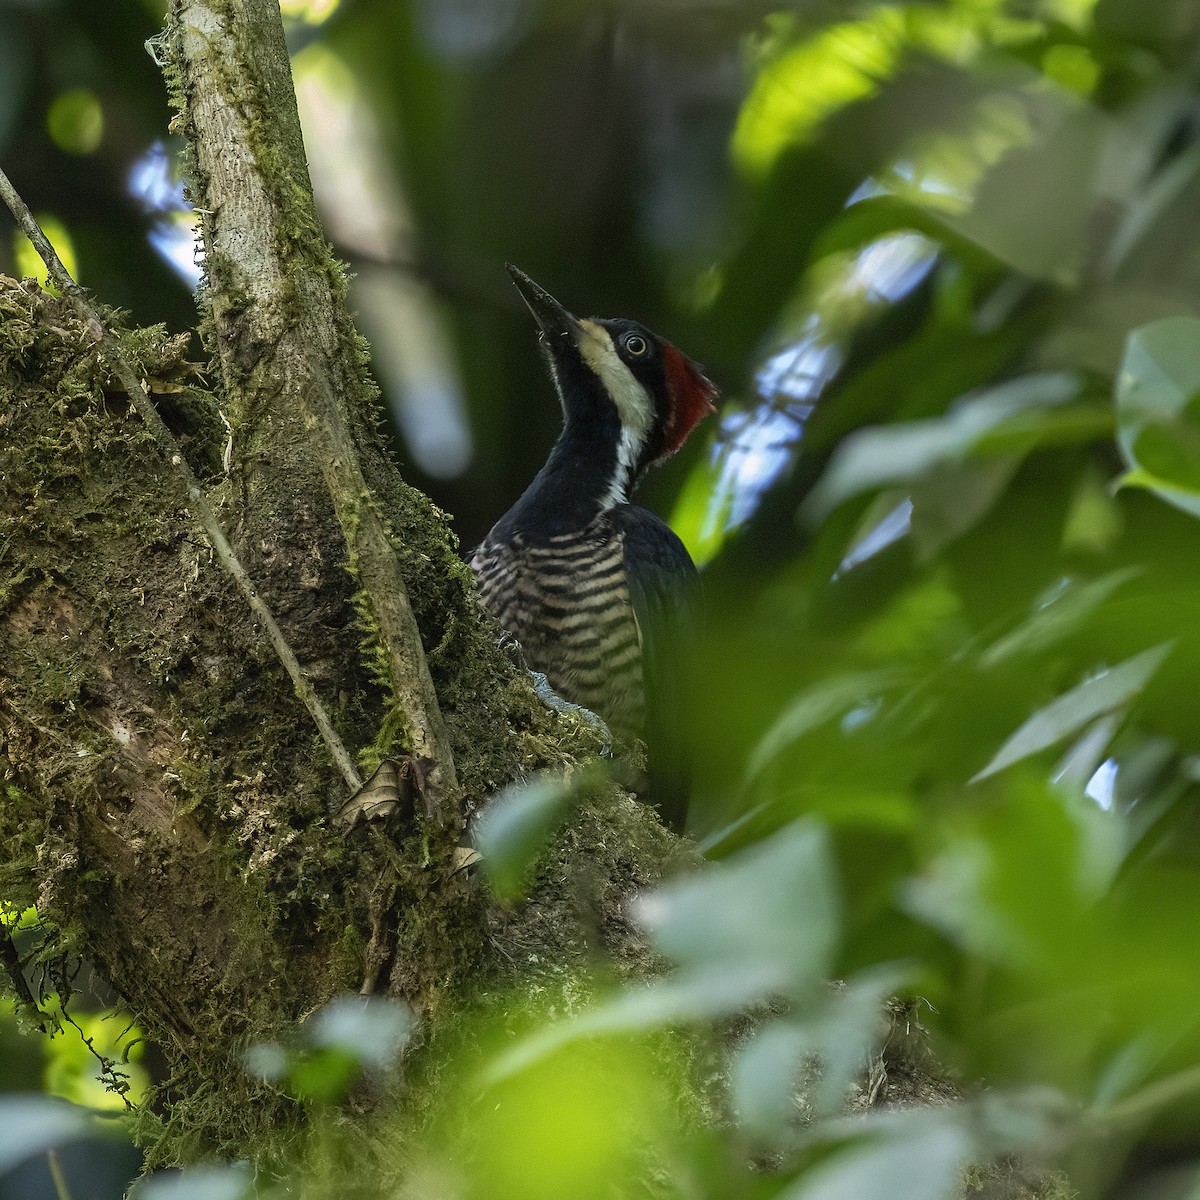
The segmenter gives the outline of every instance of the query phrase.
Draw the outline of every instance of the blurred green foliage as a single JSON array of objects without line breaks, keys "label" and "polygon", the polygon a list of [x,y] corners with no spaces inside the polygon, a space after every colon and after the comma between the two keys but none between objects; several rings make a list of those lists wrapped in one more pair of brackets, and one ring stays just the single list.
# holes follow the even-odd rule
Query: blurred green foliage
[{"label": "blurred green foliage", "polygon": [[[699,766],[691,826],[717,866],[643,900],[641,917],[671,968],[652,986],[598,992],[565,1018],[541,997],[528,1036],[499,1044],[483,1022],[439,1088],[429,1126],[356,1174],[330,1125],[301,1164],[313,1195],[369,1194],[379,1171],[410,1196],[915,1197],[1069,1195],[1059,1177],[996,1179],[977,1165],[1009,1158],[1064,1167],[1081,1195],[1185,1196],[1200,1185],[1200,525],[1200,206],[1199,7],[1194,0],[957,0],[936,4],[536,3],[519,0],[317,0],[286,4],[313,167],[334,242],[360,275],[357,296],[397,418],[408,475],[451,512],[471,545],[539,467],[558,420],[528,323],[500,268],[515,260],[575,309],[641,317],[704,361],[727,395],[721,414],[646,491],[706,563],[709,618],[691,724]],[[166,130],[163,93],[141,45],[161,16],[156,5],[0,4],[0,159],[34,208],[57,219],[84,282],[141,319],[191,323],[190,297],[147,243],[171,201],[139,207],[128,174]],[[901,988],[966,1099],[844,1120],[879,1049],[881,1002]],[[515,896],[568,795],[542,780],[508,798],[491,831],[494,877]],[[360,1050],[279,1051],[272,1078],[324,1109],[360,1076]],[[696,1063],[663,1038],[683,1027],[711,1047],[722,1082],[711,1112],[678,1108]],[[344,138],[368,166],[370,190],[339,194],[324,150]],[[252,1185],[243,1174],[171,1182],[172,1196],[239,1195]],[[453,471],[417,443],[432,426],[472,448]],[[425,382],[391,376],[383,357],[393,337]],[[13,237],[4,237],[0,269],[29,270]]]}]

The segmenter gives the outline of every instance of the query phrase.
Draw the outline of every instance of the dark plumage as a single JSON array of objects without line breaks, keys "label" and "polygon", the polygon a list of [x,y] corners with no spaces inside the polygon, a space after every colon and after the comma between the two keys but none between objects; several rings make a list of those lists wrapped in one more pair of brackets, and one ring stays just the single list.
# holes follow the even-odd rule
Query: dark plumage
[{"label": "dark plumage", "polygon": [[544,467],[512,508],[498,521],[472,559],[483,603],[518,641],[531,668],[544,672],[557,694],[600,715],[619,736],[645,736],[650,754],[651,798],[668,821],[681,829],[687,797],[681,718],[696,603],[696,570],[683,544],[662,520],[626,499],[644,471],[675,453],[701,418],[712,409],[717,390],[678,349],[632,320],[578,320],[526,275],[510,265],[510,273],[540,327],[544,350],[563,410],[564,428]]}]

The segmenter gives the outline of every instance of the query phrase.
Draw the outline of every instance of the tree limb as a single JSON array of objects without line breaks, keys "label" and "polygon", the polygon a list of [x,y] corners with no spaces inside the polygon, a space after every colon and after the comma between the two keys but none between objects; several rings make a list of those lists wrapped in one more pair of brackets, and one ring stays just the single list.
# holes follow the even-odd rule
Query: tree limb
[{"label": "tree limb", "polygon": [[[214,344],[240,449],[248,494],[257,486],[254,448],[288,436],[289,427],[308,441],[308,456],[324,479],[383,661],[411,755],[431,761],[426,798],[429,815],[443,821],[457,810],[458,782],[449,739],[408,595],[397,548],[361,465],[374,394],[344,303],[345,279],[329,254],[314,208],[278,3],[264,0],[228,5],[211,0],[174,0],[171,10],[176,73],[188,83],[175,96],[192,153],[192,190],[200,213]],[[244,75],[245,46],[253,44],[258,55],[252,80]]]}]

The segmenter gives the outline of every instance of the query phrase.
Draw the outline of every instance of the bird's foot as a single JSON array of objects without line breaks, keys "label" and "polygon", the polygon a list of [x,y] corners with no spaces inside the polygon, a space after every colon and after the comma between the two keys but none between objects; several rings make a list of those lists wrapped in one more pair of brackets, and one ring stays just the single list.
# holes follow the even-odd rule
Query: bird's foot
[{"label": "bird's foot", "polygon": [[534,670],[529,670],[535,692],[547,706],[559,712],[576,714],[597,732],[604,741],[606,754],[611,751],[614,739],[609,727],[603,719],[591,710],[563,699],[551,686],[545,674]]}]

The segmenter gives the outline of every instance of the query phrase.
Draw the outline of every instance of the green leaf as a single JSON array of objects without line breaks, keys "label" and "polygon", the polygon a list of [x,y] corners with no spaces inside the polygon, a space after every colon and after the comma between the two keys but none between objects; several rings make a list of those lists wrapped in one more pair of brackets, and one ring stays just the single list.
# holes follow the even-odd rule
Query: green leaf
[{"label": "green leaf", "polygon": [[777,1139],[790,1128],[798,1116],[796,1099],[800,1083],[800,1072],[805,1060],[815,1053],[814,1031],[804,1022],[777,1020],[764,1025],[740,1050],[733,1064],[731,1079],[734,1107],[741,1126],[754,1136],[769,1141]]},{"label": "green leaf", "polygon": [[242,1200],[250,1194],[252,1182],[249,1170],[241,1164],[232,1166],[213,1166],[188,1168],[177,1174],[153,1176],[138,1184],[133,1193],[133,1200]]},{"label": "green leaf", "polygon": [[384,1072],[395,1063],[415,1023],[411,1012],[405,1005],[377,997],[346,995],[331,1002],[308,1018],[299,1029],[304,1044],[287,1047],[271,1042],[251,1046],[242,1057],[246,1069],[251,1075],[282,1085],[289,1094],[307,1100],[330,1104],[343,1099],[363,1071]]},{"label": "green leaf", "polygon": [[1200,516],[1200,318],[1174,316],[1139,328],[1130,335],[1116,385],[1118,445],[1128,469],[1119,484],[1147,488],[1169,503],[1194,516]]},{"label": "green leaf", "polygon": [[345,1098],[361,1073],[361,1063],[354,1053],[340,1047],[326,1047],[318,1050],[292,1055],[286,1079],[286,1091],[296,1098],[321,1104],[333,1104]]},{"label": "green leaf", "polygon": [[747,777],[753,779],[783,751],[808,732],[841,715],[854,706],[895,685],[900,675],[893,671],[864,671],[834,677],[808,688],[792,699],[763,736],[750,755],[747,770]]},{"label": "green leaf", "polygon": [[406,1005],[375,996],[342,996],[320,1010],[305,1022],[304,1029],[315,1047],[342,1049],[349,1053],[364,1067],[381,1070],[391,1066],[402,1050],[414,1025],[413,1015]]},{"label": "green leaf", "polygon": [[529,872],[553,831],[566,813],[575,790],[573,784],[561,775],[546,772],[504,789],[492,798],[475,822],[474,840],[483,860],[482,864],[497,895],[505,899],[515,899],[523,893]]},{"label": "green leaf", "polygon": [[12,1094],[0,1098],[0,1176],[27,1158],[93,1132],[95,1127],[84,1110],[66,1102],[39,1095]]},{"label": "green leaf", "polygon": [[1007,454],[990,460],[940,465],[936,467],[912,489],[911,531],[913,542],[922,561],[928,561],[975,525],[994,505],[1008,486],[1020,465],[1020,456]]},{"label": "green leaf", "polygon": [[696,462],[688,475],[670,516],[669,524],[683,542],[697,566],[702,567],[719,553],[729,536],[735,490],[722,477],[722,459],[709,455]]},{"label": "green leaf", "polygon": [[[798,1114],[796,1101],[799,1090],[807,1107],[821,1117],[838,1113],[849,1087],[880,1037],[880,1012],[885,1001],[903,982],[903,972],[893,967],[881,967],[865,973],[833,991],[823,1006],[806,1018],[787,1017],[764,1024],[739,1052],[733,1064],[731,1081],[735,1108],[742,1126],[757,1137],[774,1141],[794,1126]],[[815,1069],[802,1079],[801,1072],[810,1058]]]},{"label": "green leaf", "polygon": [[1172,649],[1174,642],[1167,642],[1130,658],[1112,668],[1105,668],[1033,714],[1010,736],[987,765],[973,777],[972,782],[984,779],[1076,733],[1095,719],[1125,703],[1141,691]]},{"label": "green leaf", "polygon": [[991,109],[1013,121],[1029,121],[1030,144],[1016,144],[993,165],[977,187],[971,207],[965,213],[944,216],[947,226],[1026,275],[1068,285],[1076,282],[1083,264],[1094,178],[1103,146],[1104,118],[1098,110],[1060,89],[1048,88],[1040,77],[1030,85],[996,97]]},{"label": "green leaf", "polygon": [[1043,651],[1073,633],[1122,585],[1141,573],[1141,567],[1127,567],[1109,573],[1095,580],[1084,583],[1068,580],[1061,581],[1038,599],[1036,608],[1025,621],[983,651],[979,660],[981,666],[990,669],[1013,657]]},{"label": "green leaf", "polygon": [[291,1057],[286,1049],[277,1043],[270,1042],[254,1044],[248,1047],[242,1057],[243,1066],[250,1075],[271,1082],[278,1082],[286,1077],[291,1061]]},{"label": "green leaf", "polygon": [[1082,791],[1104,759],[1121,721],[1121,713],[1112,711],[1096,719],[1068,749],[1055,770],[1054,780]]},{"label": "green leaf", "polygon": [[906,910],[975,952],[1001,962],[1025,962],[1031,957],[1030,943],[1016,916],[997,903],[990,892],[997,869],[992,849],[982,837],[962,836],[932,860],[921,875],[905,881],[901,889],[901,903]]},{"label": "green leaf", "polygon": [[826,224],[813,253],[813,260],[817,261],[831,254],[859,249],[889,234],[913,231],[936,237],[944,232],[937,218],[907,199],[887,193],[864,198],[850,205],[845,212]]},{"label": "green leaf", "polygon": [[[1118,120],[1113,124],[1126,143],[1116,168],[1128,173],[1122,184],[1133,197],[1105,255],[1106,272],[1114,275],[1134,252],[1146,249],[1155,237],[1171,231],[1170,222],[1162,220],[1169,207],[1181,201],[1187,206],[1187,192],[1193,188],[1200,168],[1200,146],[1193,145],[1179,152],[1161,165],[1144,187],[1138,186],[1144,181],[1136,176],[1146,170],[1146,164],[1139,159],[1147,151],[1137,143],[1145,141],[1145,112],[1139,112],[1136,121]],[[1169,105],[1172,101],[1161,95],[1152,99],[1151,104]]]},{"label": "green leaf", "polygon": [[949,1200],[962,1194],[961,1173],[973,1156],[974,1141],[953,1109],[908,1114],[893,1123],[894,1128],[879,1136],[867,1136],[802,1174],[794,1185],[778,1193],[780,1200],[906,1200]]},{"label": "green leaf", "polygon": [[662,888],[642,898],[636,907],[640,921],[649,928],[657,948],[688,971],[712,967],[731,974],[774,974],[789,990],[808,986],[824,977],[831,967],[839,923],[837,894],[827,833],[816,823],[799,822],[700,874]]},{"label": "green leaf", "polygon": [[[1064,372],[1036,372],[997,386],[957,402],[946,414],[938,418],[863,429],[851,434],[841,445],[804,506],[804,517],[818,521],[844,501],[866,490],[922,479],[938,465],[959,463],[985,446],[993,452],[1027,450],[1042,439],[1056,440],[1065,430],[1053,409],[1078,397],[1080,385],[1077,376]],[[1074,420],[1065,427],[1071,440],[1080,433]],[[1086,426],[1088,437],[1095,431],[1094,421]]]},{"label": "green leaf", "polygon": [[618,994],[615,998],[523,1040],[491,1065],[489,1078],[508,1076],[575,1039],[609,1034],[639,1032],[668,1024],[725,1016],[772,995],[806,995],[830,974],[838,939],[840,916],[831,852],[824,829],[812,822],[799,822],[689,879],[663,887],[640,899],[636,915],[648,927],[657,949],[679,965],[671,976]]},{"label": "green leaf", "polygon": [[1200,516],[1200,491],[1174,486],[1167,480],[1149,471],[1138,468],[1125,473],[1116,480],[1116,489],[1139,488],[1152,491],[1162,499],[1192,516]]},{"label": "green leaf", "polygon": [[[461,1198],[479,1200],[604,1200],[653,1194],[644,1175],[649,1156],[657,1157],[673,1129],[680,1090],[687,1086],[667,1057],[637,1040],[607,1039],[565,1046],[511,1075],[469,1079],[449,1122],[457,1132],[457,1144],[447,1145],[441,1162],[426,1155],[423,1179],[409,1178],[411,1185],[365,1192],[361,1195]],[[347,1193],[336,1190],[321,1195],[337,1197]]]},{"label": "green leaf", "polygon": [[[1145,472],[1177,485],[1190,492],[1200,494],[1200,426],[1179,421],[1168,424],[1148,424],[1136,436],[1133,447],[1133,453]],[[1194,418],[1195,414],[1185,413],[1185,417]]]},{"label": "green leaf", "polygon": [[879,81],[892,73],[899,61],[904,25],[894,10],[874,10],[868,17],[823,29],[810,38],[785,48],[758,72],[750,92],[742,103],[731,145],[732,156],[742,169],[753,176],[765,175],[790,145],[810,139],[821,122],[838,109],[877,91]]},{"label": "green leaf", "polygon": [[836,989],[829,1001],[818,1027],[817,1053],[822,1069],[815,1096],[815,1108],[820,1116],[836,1116],[842,1109],[846,1095],[879,1041],[885,1024],[881,1019],[886,1000],[903,986],[908,969],[900,965],[883,963],[864,971]]}]

